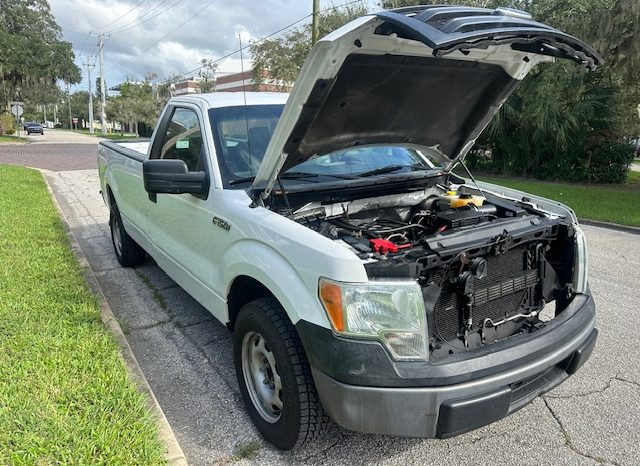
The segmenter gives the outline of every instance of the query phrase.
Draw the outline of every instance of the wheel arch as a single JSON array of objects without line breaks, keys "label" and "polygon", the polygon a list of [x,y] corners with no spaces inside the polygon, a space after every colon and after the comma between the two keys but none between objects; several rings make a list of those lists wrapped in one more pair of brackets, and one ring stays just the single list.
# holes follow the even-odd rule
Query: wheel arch
[{"label": "wheel arch", "polygon": [[106,196],[107,206],[110,207],[114,204],[116,204],[115,197],[114,198],[113,192],[109,183],[108,182],[105,186],[105,190]]},{"label": "wheel arch", "polygon": [[270,297],[279,302],[273,293],[264,285],[259,280],[247,275],[240,275],[235,277],[231,284],[227,297],[228,319],[228,327],[233,330],[240,310],[246,304],[257,299]]},{"label": "wheel arch", "polygon": [[[309,277],[305,280],[293,266],[276,250],[258,241],[244,240],[229,248],[220,262],[220,270],[224,271],[222,279],[226,285],[227,319],[228,324],[232,329],[239,311],[244,304],[262,297],[273,297],[284,309],[294,325],[301,319],[329,328],[329,321],[317,297],[317,278]],[[305,282],[315,282],[312,286]]]}]

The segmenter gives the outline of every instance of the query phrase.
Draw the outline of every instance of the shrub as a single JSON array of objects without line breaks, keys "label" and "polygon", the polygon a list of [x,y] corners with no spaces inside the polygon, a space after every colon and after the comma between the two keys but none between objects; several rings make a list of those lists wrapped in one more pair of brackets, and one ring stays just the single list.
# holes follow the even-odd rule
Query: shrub
[{"label": "shrub", "polygon": [[601,183],[623,183],[626,179],[629,168],[634,156],[633,149],[629,144],[622,141],[614,140],[604,140],[587,149],[586,153],[588,164],[588,174],[590,181]]},{"label": "shrub", "polygon": [[15,119],[12,115],[5,113],[0,116],[0,135],[4,134],[9,135],[13,134],[16,130]]}]

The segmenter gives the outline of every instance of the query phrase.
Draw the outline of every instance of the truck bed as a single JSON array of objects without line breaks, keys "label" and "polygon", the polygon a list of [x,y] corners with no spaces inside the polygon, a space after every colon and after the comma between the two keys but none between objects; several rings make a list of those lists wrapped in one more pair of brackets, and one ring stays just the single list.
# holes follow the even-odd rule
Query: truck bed
[{"label": "truck bed", "polygon": [[99,142],[101,145],[122,155],[141,162],[145,160],[146,158],[150,142],[150,139],[133,139],[135,140],[123,141],[113,141],[107,140]]}]

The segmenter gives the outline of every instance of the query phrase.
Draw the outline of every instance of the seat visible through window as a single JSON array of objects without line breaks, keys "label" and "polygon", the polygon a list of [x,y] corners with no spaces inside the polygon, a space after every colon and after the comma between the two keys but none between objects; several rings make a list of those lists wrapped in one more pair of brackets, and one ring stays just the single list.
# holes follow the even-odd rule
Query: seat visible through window
[{"label": "seat visible through window", "polygon": [[172,116],[165,135],[163,141],[160,153],[160,158],[165,159],[179,159],[185,162],[189,171],[199,171],[203,169],[203,141],[202,134],[197,114],[192,110],[185,108],[176,108]]}]

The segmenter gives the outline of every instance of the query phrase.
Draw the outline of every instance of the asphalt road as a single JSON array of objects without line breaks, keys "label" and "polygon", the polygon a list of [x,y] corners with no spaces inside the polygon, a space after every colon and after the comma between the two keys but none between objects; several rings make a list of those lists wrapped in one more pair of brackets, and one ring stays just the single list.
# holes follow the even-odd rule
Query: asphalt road
[{"label": "asphalt road", "polygon": [[47,177],[77,238],[91,265],[116,316],[190,463],[196,465],[218,464],[233,461],[236,450],[256,441],[259,446],[254,462],[260,464],[496,464],[605,464],[636,465],[640,454],[640,352],[636,335],[640,320],[636,302],[640,271],[637,265],[640,254],[640,236],[592,227],[584,227],[590,243],[590,282],[598,306],[600,337],[593,357],[574,377],[508,418],[473,432],[448,440],[403,439],[353,433],[340,429],[311,447],[291,453],[283,453],[262,442],[245,413],[239,394],[232,362],[230,333],[170,279],[151,261],[135,269],[120,269],[113,254],[107,226],[107,210],[98,194],[98,177],[94,170],[49,173]]},{"label": "asphalt road", "polygon": [[[504,420],[450,440],[403,439],[355,433],[337,429],[328,437],[308,448],[288,453],[277,451],[262,441],[245,413],[239,393],[232,362],[230,333],[150,261],[135,269],[120,269],[113,254],[107,224],[108,212],[100,197],[97,170],[69,170],[74,167],[81,168],[89,156],[86,149],[74,153],[72,147],[52,146],[50,155],[32,155],[32,145],[22,146],[29,154],[0,146],[0,164],[12,158],[22,164],[49,165],[46,177],[128,340],[190,463],[196,465],[237,463],[242,464],[459,464],[477,465],[520,464],[577,465],[604,464],[637,465],[640,452],[640,354],[636,333],[640,325],[636,284],[640,283],[640,236],[593,227],[584,227],[589,241],[590,283],[598,308],[599,341],[593,356],[577,374],[555,389]],[[256,456],[251,460],[239,460],[235,454],[257,441]],[[60,157],[70,157],[65,168],[58,168]],[[91,157],[95,160],[95,144]]]},{"label": "asphalt road", "polygon": [[56,129],[49,129],[45,128],[42,135],[38,134],[26,135],[26,131],[23,135],[28,139],[30,143],[43,144],[96,144],[103,139],[98,137],[66,130]]}]

